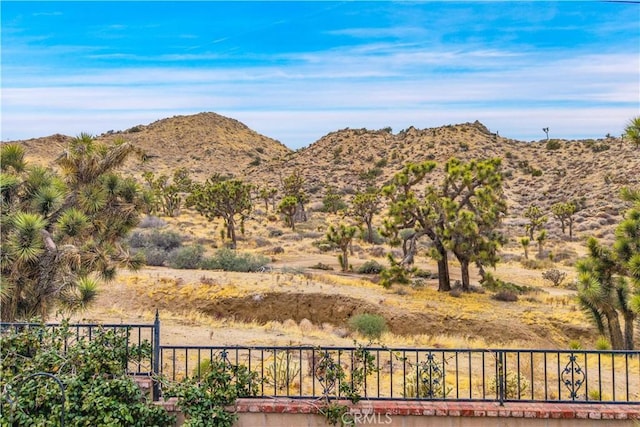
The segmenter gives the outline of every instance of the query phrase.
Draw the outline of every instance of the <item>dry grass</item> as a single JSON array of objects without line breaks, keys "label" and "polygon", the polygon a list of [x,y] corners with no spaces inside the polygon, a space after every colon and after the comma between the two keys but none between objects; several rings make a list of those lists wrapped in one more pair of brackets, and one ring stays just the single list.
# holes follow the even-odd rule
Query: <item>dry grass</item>
[{"label": "dry grass", "polygon": [[[575,277],[574,264],[584,253],[584,237],[595,234],[609,241],[623,205],[616,196],[621,187],[640,185],[640,175],[627,173],[631,170],[640,170],[640,157],[632,147],[615,138],[597,141],[611,146],[609,150],[597,153],[590,149],[588,141],[561,141],[561,149],[550,152],[542,141],[527,143],[496,136],[478,122],[430,129],[410,128],[393,134],[383,130],[348,129],[332,132],[306,148],[295,152],[233,120],[208,113],[161,120],[133,131],[101,136],[105,141],[119,135],[139,145],[153,157],[142,169],[169,174],[180,165],[189,168],[199,181],[215,173],[231,173],[256,184],[280,188],[282,178],[296,170],[303,174],[311,199],[309,206],[319,206],[328,183],[345,193],[345,199],[368,184],[362,179],[366,172],[378,168],[373,184],[381,186],[406,163],[432,159],[441,164],[453,155],[465,160],[501,156],[505,173],[505,196],[510,210],[502,229],[510,239],[502,253],[504,260],[492,274],[501,279],[542,290],[511,303],[492,301],[489,294],[464,294],[457,298],[437,292],[435,280],[422,280],[421,287],[396,286],[386,291],[364,276],[338,274],[337,253],[322,253],[312,244],[323,236],[328,225],[344,219],[338,215],[330,215],[310,210],[308,222],[300,224],[292,233],[257,201],[256,211],[245,225],[246,233],[239,240],[239,250],[269,255],[274,273],[250,274],[148,268],[140,272],[123,274],[115,283],[103,288],[97,304],[77,319],[130,322],[148,321],[159,307],[168,339],[177,343],[287,343],[348,344],[354,337],[345,328],[347,317],[368,310],[385,316],[392,330],[381,338],[387,344],[453,347],[494,346],[562,347],[577,339],[585,348],[592,345],[597,335],[576,305],[573,290],[548,287],[541,274],[549,266],[567,272],[567,284]],[[547,211],[553,203],[583,197],[587,207],[577,214],[572,242],[560,232],[559,222],[550,217],[544,259],[534,262],[542,269],[523,268],[519,239],[524,233],[522,211],[534,202]],[[224,244],[219,233],[221,226],[185,209],[178,218],[164,218],[168,228],[184,235],[186,244],[201,244],[209,255]],[[48,165],[57,154],[50,146],[62,147],[68,138],[60,135],[24,142],[29,158]],[[393,249],[381,245],[383,254],[370,255],[377,247],[356,241],[356,252],[350,259],[355,268],[373,258],[386,265],[384,254]],[[422,245],[417,267],[437,272],[435,263],[424,255],[426,248]],[[335,268],[333,274],[308,269],[319,262]],[[129,165],[126,171],[140,178],[140,165]],[[532,176],[525,165],[542,170],[542,176]],[[458,270],[452,261],[451,280],[460,279]],[[282,236],[272,238],[270,230],[282,230]],[[537,248],[532,244],[529,257],[534,258]],[[478,275],[472,272],[472,282],[477,283]],[[381,216],[376,217],[376,227],[381,225]]]}]

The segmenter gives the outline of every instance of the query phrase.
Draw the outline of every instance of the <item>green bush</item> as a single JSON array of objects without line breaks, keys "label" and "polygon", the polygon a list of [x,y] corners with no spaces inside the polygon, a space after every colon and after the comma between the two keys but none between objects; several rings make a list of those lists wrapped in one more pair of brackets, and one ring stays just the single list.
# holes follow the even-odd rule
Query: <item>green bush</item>
[{"label": "green bush", "polygon": [[146,265],[155,266],[163,266],[171,256],[170,252],[180,248],[182,244],[182,238],[178,233],[170,231],[164,232],[155,229],[150,232],[135,232],[130,235],[128,239],[128,244],[132,249],[133,253],[141,252],[144,256]]},{"label": "green bush", "polygon": [[494,277],[491,273],[485,273],[485,276],[481,282],[482,287],[487,290],[497,292],[503,291],[507,291],[511,292],[515,294],[523,294],[531,292],[535,290],[534,288],[526,286],[520,285],[510,282],[506,282]]},{"label": "green bush", "polygon": [[561,144],[559,140],[555,139],[551,139],[549,140],[548,140],[545,146],[547,150],[557,150],[561,148]]},{"label": "green bush", "polygon": [[145,248],[140,251],[144,256],[146,265],[151,266],[164,266],[167,260],[169,253],[163,249],[154,247]]},{"label": "green bush", "polygon": [[518,296],[515,292],[507,290],[502,290],[491,296],[492,299],[500,301],[509,302],[514,302],[518,300]]},{"label": "green bush", "polygon": [[349,320],[348,323],[351,329],[370,339],[379,339],[383,333],[387,330],[386,320],[380,315],[364,313],[352,316]]},{"label": "green bush", "polygon": [[[506,373],[506,377],[504,379],[504,388],[505,398],[510,399],[519,399],[529,386],[529,381],[518,372],[511,370]],[[494,376],[489,383],[489,391],[493,394],[498,392],[497,382]]]},{"label": "green bush", "polygon": [[204,248],[200,245],[195,245],[193,246],[188,246],[177,248],[171,251],[168,256],[166,262],[169,267],[179,269],[196,269],[200,267],[204,252]]},{"label": "green bush", "polygon": [[316,263],[318,264],[313,265],[310,267],[309,268],[313,269],[329,271],[334,269],[330,266],[321,262]]},{"label": "green bush", "polygon": [[225,271],[244,272],[256,272],[271,261],[268,257],[261,255],[255,255],[247,253],[240,253],[228,248],[224,248],[217,250],[213,257],[202,259],[199,263],[200,268],[205,269],[216,269]]},{"label": "green bush", "polygon": [[151,246],[168,250],[172,250],[181,246],[183,239],[181,235],[177,233],[172,231],[168,231],[164,232],[158,230],[154,230],[148,234],[148,244],[145,246]]},{"label": "green bush", "polygon": [[611,349],[611,345],[609,341],[606,337],[600,335],[596,341],[595,346],[596,350],[609,350]]},{"label": "green bush", "polygon": [[233,405],[239,397],[257,396],[259,383],[256,372],[251,372],[245,365],[233,365],[225,358],[217,355],[207,362],[201,362],[194,378],[187,378],[180,383],[170,384],[163,389],[165,397],[177,397],[177,405],[184,414],[186,418],[183,425],[187,427],[211,426],[218,427],[232,427],[237,419],[236,413],[227,412],[226,407]]},{"label": "green bush", "polygon": [[374,260],[371,260],[367,261],[362,265],[358,268],[357,273],[362,274],[379,274],[384,268],[384,266]]},{"label": "green bush", "polygon": [[94,331],[91,341],[83,337],[77,338],[67,325],[57,328],[36,327],[15,331],[5,331],[0,337],[0,345],[3,355],[0,359],[0,387],[3,391],[2,408],[0,412],[0,426],[56,426],[61,424],[61,390],[53,378],[33,374],[45,372],[54,374],[65,388],[64,424],[72,426],[160,426],[173,425],[175,420],[164,409],[151,403],[127,372],[127,364],[140,358],[148,361],[151,356],[151,347],[147,341],[138,346],[131,345],[125,330],[101,329]]}]

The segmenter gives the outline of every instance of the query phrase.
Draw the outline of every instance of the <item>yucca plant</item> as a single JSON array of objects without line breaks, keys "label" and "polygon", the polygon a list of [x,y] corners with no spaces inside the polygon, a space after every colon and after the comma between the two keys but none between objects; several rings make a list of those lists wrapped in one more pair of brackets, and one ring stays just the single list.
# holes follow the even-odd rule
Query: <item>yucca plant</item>
[{"label": "yucca plant", "polygon": [[58,160],[62,175],[49,168],[28,165],[24,160],[24,150],[22,146],[6,145],[1,147],[2,172],[0,176],[0,186],[2,209],[0,217],[1,249],[0,253],[2,285],[0,296],[2,303],[0,310],[3,321],[23,320],[36,316],[45,319],[55,308],[70,311],[85,308],[96,297],[99,280],[112,280],[118,267],[139,267],[142,259],[130,255],[120,242],[138,222],[138,215],[140,207],[139,187],[131,180],[124,180],[114,171],[135,149],[131,145],[120,142],[113,146],[101,145],[86,133],[71,141],[68,148]]}]

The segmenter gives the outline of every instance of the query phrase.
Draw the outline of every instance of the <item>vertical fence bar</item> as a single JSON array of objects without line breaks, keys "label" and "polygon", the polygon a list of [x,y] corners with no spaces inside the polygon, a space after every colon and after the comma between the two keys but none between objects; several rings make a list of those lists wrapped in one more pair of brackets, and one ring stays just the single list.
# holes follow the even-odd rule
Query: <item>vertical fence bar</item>
[{"label": "vertical fence bar", "polygon": [[[157,308],[154,321],[152,343],[152,370],[153,378],[153,393],[152,399],[155,401],[159,400],[160,390],[159,381],[158,383],[157,377],[160,373],[160,354],[161,350],[160,335],[160,327],[159,312]],[[175,365],[175,357],[174,359],[174,367]],[[174,373],[174,379],[175,377],[175,371]]]},{"label": "vertical fence bar", "polygon": [[497,387],[499,395],[499,402],[500,406],[504,406],[505,396],[505,388],[506,368],[505,363],[506,363],[504,351],[499,350],[498,353],[498,365],[497,363],[498,376],[496,380],[497,382]]}]

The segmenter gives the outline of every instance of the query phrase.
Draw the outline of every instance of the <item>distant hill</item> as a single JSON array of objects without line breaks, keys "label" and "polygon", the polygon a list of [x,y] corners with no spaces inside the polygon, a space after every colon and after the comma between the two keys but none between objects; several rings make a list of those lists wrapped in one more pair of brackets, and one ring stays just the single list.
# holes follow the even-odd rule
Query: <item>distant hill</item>
[{"label": "distant hill", "polygon": [[[603,237],[611,237],[620,212],[625,207],[617,195],[623,186],[640,186],[640,151],[619,138],[606,138],[595,140],[545,140],[531,143],[506,138],[490,132],[484,125],[477,122],[423,129],[409,128],[394,134],[391,130],[345,129],[330,133],[308,147],[259,167],[263,172],[256,171],[251,175],[260,177],[261,182],[279,183],[277,176],[286,176],[297,169],[306,179],[308,189],[321,198],[327,184],[347,193],[364,188],[370,184],[380,186],[388,181],[409,162],[432,160],[442,164],[452,157],[466,160],[502,157],[505,177],[505,195],[508,201],[509,215],[505,223],[511,234],[524,233],[522,213],[530,204],[536,204],[547,211],[554,202],[580,200],[584,201],[584,210],[576,215],[575,233],[587,231]],[[559,223],[550,216],[547,228],[559,230]]]},{"label": "distant hill", "polygon": [[[108,141],[121,137],[142,149],[149,156],[145,165],[129,164],[128,171],[139,177],[144,170],[150,170],[157,174],[170,173],[178,167],[188,167],[195,178],[204,179],[215,173],[227,175],[243,176],[246,168],[251,164],[256,164],[288,153],[292,151],[279,142],[255,132],[239,121],[213,113],[201,113],[196,115],[176,116],[160,120],[147,125],[139,125],[123,131],[105,133],[97,137],[100,141]],[[56,134],[48,137],[19,141],[27,147],[29,157],[43,163],[49,163],[59,155],[70,136]]]},{"label": "distant hill", "polygon": [[[282,179],[297,170],[305,177],[307,188],[316,204],[322,197],[326,187],[330,185],[348,195],[371,184],[379,186],[385,183],[408,162],[418,162],[430,159],[442,163],[453,156],[464,160],[502,157],[505,176],[505,193],[510,211],[505,225],[512,235],[524,234],[522,211],[534,203],[547,210],[554,202],[582,199],[586,208],[577,215],[575,230],[577,235],[584,232],[610,238],[624,206],[617,196],[622,186],[640,186],[640,151],[618,138],[606,138],[595,140],[554,140],[529,143],[506,138],[490,132],[482,123],[476,122],[422,129],[410,128],[394,133],[389,128],[377,130],[347,128],[330,133],[303,149],[292,151],[279,142],[257,133],[238,121],[212,113],[172,117],[119,132],[110,132],[99,136],[102,141],[120,137],[137,145],[150,156],[147,164],[130,164],[128,171],[138,178],[144,169],[158,173],[169,173],[179,167],[188,167],[196,179],[203,179],[215,173],[232,174],[257,184],[279,187]],[[27,148],[29,158],[49,164],[61,151],[69,136],[53,135],[48,137],[21,141]],[[556,220],[550,217],[547,228],[560,227]]]}]

